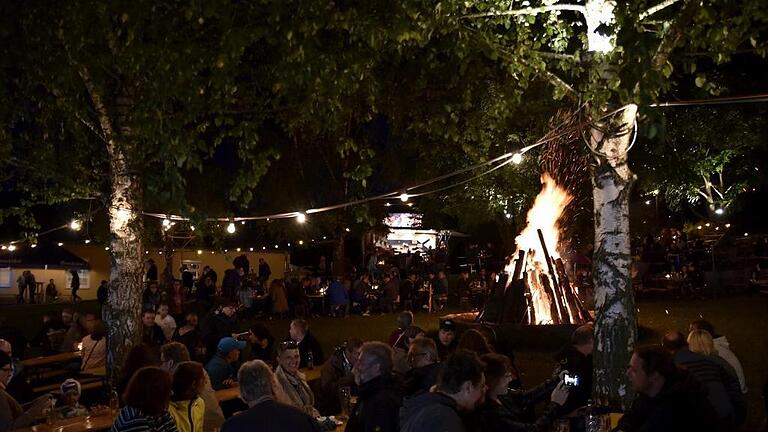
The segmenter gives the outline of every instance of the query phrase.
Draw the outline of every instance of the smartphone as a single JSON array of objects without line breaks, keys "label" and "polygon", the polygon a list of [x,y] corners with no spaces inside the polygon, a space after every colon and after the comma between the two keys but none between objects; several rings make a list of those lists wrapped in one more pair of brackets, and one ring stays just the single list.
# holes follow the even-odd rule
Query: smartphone
[{"label": "smartphone", "polygon": [[570,387],[575,387],[579,386],[580,380],[580,379],[579,375],[575,374],[566,373],[564,376],[563,381],[565,386]]}]

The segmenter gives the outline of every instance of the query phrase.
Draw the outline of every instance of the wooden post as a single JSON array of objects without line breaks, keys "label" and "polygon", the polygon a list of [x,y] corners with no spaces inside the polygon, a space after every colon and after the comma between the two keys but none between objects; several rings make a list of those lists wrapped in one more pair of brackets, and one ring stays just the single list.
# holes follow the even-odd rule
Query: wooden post
[{"label": "wooden post", "polygon": [[559,312],[563,309],[560,303],[561,303],[557,295],[560,290],[559,285],[557,280],[557,276],[554,270],[553,261],[548,251],[541,229],[537,229],[537,233],[544,253],[547,266],[550,277],[549,278],[551,282],[551,289],[555,295],[553,296],[553,300],[555,303],[555,307],[561,320],[564,318],[563,314]]}]

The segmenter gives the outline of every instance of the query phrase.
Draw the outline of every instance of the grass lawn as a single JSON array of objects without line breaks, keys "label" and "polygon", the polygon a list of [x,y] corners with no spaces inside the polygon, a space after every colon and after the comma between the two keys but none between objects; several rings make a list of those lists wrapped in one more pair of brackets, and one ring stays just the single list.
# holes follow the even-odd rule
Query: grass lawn
[{"label": "grass lawn", "polygon": [[[765,415],[763,410],[762,389],[768,375],[765,363],[768,358],[768,333],[762,333],[768,329],[768,298],[761,296],[740,295],[732,297],[693,301],[677,301],[669,299],[640,299],[638,303],[640,325],[651,331],[643,334],[640,344],[658,343],[666,329],[676,329],[686,332],[689,321],[701,316],[711,321],[719,333],[727,336],[733,351],[737,354],[743,365],[749,390],[747,398],[749,412],[744,431],[757,431],[762,424]],[[374,316],[367,317],[355,316],[347,318],[316,318],[311,321],[311,329],[323,346],[326,355],[348,337],[358,337],[364,340],[385,340],[396,324],[396,315]],[[523,381],[526,386],[533,386],[548,377],[552,369],[551,352],[534,351],[522,346],[515,348],[516,363],[524,372]],[[50,309],[59,309],[70,305],[41,306],[0,306],[0,312],[6,321],[20,327],[30,338],[39,327],[43,312]],[[437,329],[438,314],[416,313],[416,324],[427,330]],[[288,331],[288,319],[264,322],[278,339],[286,338]],[[78,306],[78,310],[93,311],[97,309],[95,302],[86,302]],[[243,328],[248,326],[244,321]]]}]

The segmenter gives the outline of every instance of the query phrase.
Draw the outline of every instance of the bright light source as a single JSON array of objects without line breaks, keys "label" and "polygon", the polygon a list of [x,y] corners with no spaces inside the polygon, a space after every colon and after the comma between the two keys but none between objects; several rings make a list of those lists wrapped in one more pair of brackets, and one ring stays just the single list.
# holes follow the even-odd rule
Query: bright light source
[{"label": "bright light source", "polygon": [[411,207],[413,206],[413,203],[407,203],[408,206]]},{"label": "bright light source", "polygon": [[746,231],[744,234],[745,238],[746,237],[749,235]]},{"label": "bright light source", "polygon": [[305,223],[307,218],[305,213],[301,212],[299,212],[296,218],[298,223],[302,224]]},{"label": "bright light source", "polygon": [[60,242],[56,244],[60,247],[64,246],[63,245],[63,244],[64,243]]},{"label": "bright light source", "polygon": [[197,250],[197,254],[200,255],[202,255],[203,251],[201,250]]},{"label": "bright light source", "polygon": [[291,243],[288,243],[287,246],[290,247],[291,247]]},{"label": "bright light source", "polygon": [[347,232],[350,232],[350,229],[349,228],[345,228],[346,233]]},{"label": "bright light source", "polygon": [[716,226],[715,229],[717,232],[719,230],[719,226]]},{"label": "bright light source", "polygon": [[106,248],[105,246],[105,250],[108,251],[111,249],[107,246]]},{"label": "bright light source", "polygon": [[299,240],[299,245],[303,245],[304,244],[303,240]]},{"label": "bright light source", "polygon": [[328,238],[325,236],[323,236],[323,240],[326,240]]},{"label": "bright light source", "polygon": [[646,200],[645,203],[646,205],[650,205],[651,203],[651,201],[650,200]]},{"label": "bright light source", "polygon": [[399,197],[399,199],[403,202],[407,202],[409,198],[409,195],[406,193],[402,193]]},{"label": "bright light source", "polygon": [[512,163],[516,164],[520,164],[522,161],[522,154],[520,153],[515,153],[511,158]]},{"label": "bright light source", "polygon": [[18,248],[14,245],[12,244],[8,246],[7,249],[11,252],[15,251]]},{"label": "bright light source", "polygon": [[705,225],[706,227],[710,227],[711,224],[710,223],[706,223]]},{"label": "bright light source", "polygon": [[158,253],[159,255],[163,255],[163,251],[159,251]]},{"label": "bright light source", "polygon": [[82,225],[80,221],[76,219],[73,219],[70,224],[69,227],[74,231],[79,231],[82,227]]},{"label": "bright light source", "polygon": [[31,244],[31,248],[36,248],[37,246],[37,244],[35,243],[33,244]]},{"label": "bright light source", "polygon": [[508,213],[505,213],[505,218],[510,219],[512,218],[512,215]]},{"label": "bright light source", "polygon": [[149,254],[149,251],[145,251],[145,254]]},{"label": "bright light source", "polygon": [[191,231],[195,231],[195,226],[191,225],[190,228]]},{"label": "bright light source", "polygon": [[264,246],[263,245],[262,250],[266,250],[266,246]]},{"label": "bright light source", "polygon": [[232,222],[227,226],[226,231],[230,234],[234,234],[236,230],[235,224]]},{"label": "bright light source", "polygon": [[702,229],[702,225],[698,225],[700,226],[697,226],[697,229],[701,230]]},{"label": "bright light source", "polygon": [[730,228],[731,224],[729,223],[725,224],[726,229],[727,228]]},{"label": "bright light source", "polygon": [[86,239],[84,242],[85,244],[89,244],[90,243],[90,239]]},{"label": "bright light source", "polygon": [[719,208],[715,210],[715,212],[717,215],[721,215],[724,214],[724,209],[720,208]]},{"label": "bright light source", "polygon": [[245,220],[241,221],[241,225],[245,225],[245,221],[243,221]]},{"label": "bright light source", "polygon": [[166,218],[162,220],[162,226],[166,228],[170,227],[171,223],[170,219]]},{"label": "bright light source", "polygon": [[237,253],[238,252],[241,252],[241,248],[237,247],[239,248],[236,248]]},{"label": "bright light source", "polygon": [[253,252],[254,250],[253,246],[252,248],[251,246],[249,249],[250,252]]},{"label": "bright light source", "polygon": [[387,202],[383,205],[386,207],[388,207],[392,205],[388,202]]},{"label": "bright light source", "polygon": [[273,246],[275,247],[273,248],[278,249],[278,245],[277,244]]}]

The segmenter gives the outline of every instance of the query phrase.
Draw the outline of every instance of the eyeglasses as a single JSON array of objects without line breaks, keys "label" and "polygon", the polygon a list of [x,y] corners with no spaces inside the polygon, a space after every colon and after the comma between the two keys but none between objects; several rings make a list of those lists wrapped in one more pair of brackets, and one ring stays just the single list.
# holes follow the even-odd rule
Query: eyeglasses
[{"label": "eyeglasses", "polygon": [[297,342],[293,341],[285,341],[280,343],[280,347],[282,350],[297,349],[298,349],[298,345]]}]

